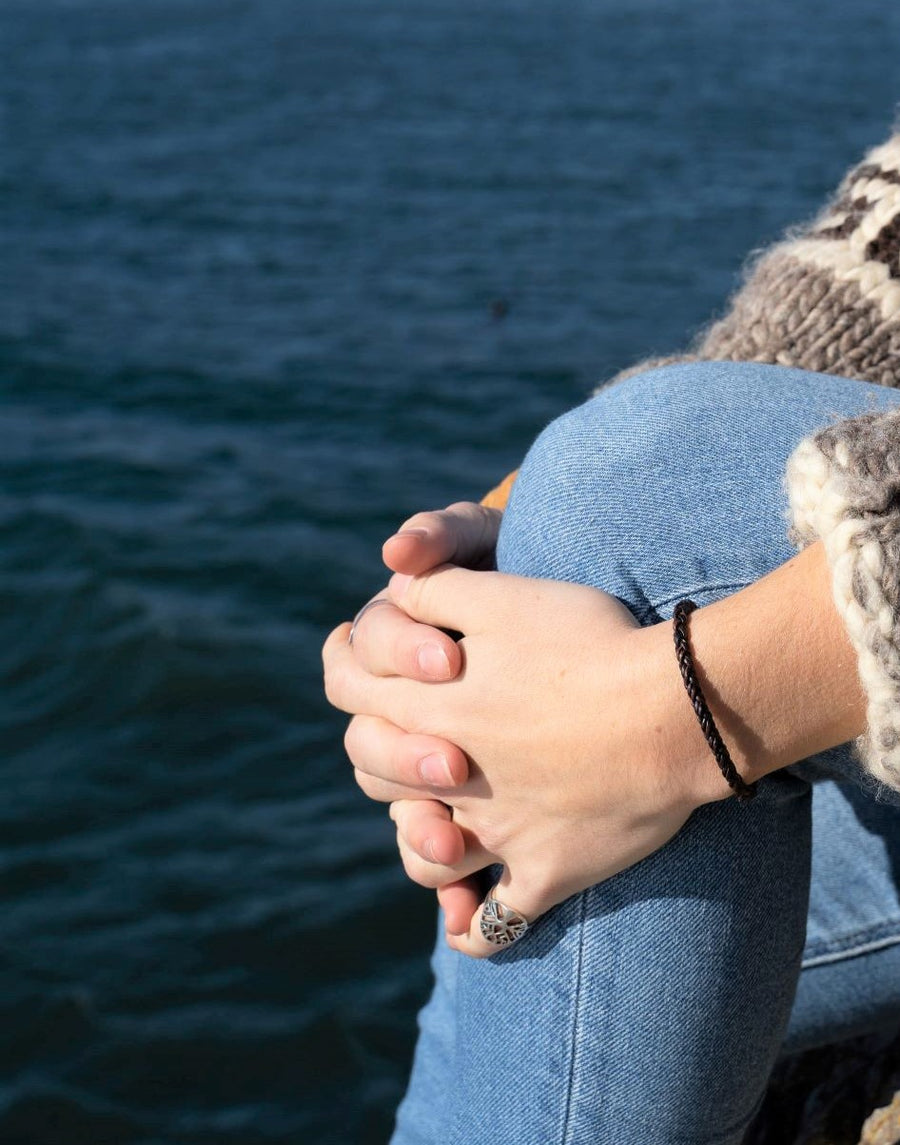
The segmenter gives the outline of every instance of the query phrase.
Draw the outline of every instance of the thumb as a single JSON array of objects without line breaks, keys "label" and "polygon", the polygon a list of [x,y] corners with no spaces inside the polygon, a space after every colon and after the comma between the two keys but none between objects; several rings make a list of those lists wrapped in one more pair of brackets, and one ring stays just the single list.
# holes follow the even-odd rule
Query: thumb
[{"label": "thumb", "polygon": [[529,890],[524,881],[516,878],[506,866],[497,884],[491,889],[474,915],[467,933],[459,935],[447,934],[447,943],[460,952],[476,958],[491,957],[526,939],[528,929],[551,905]]},{"label": "thumb", "polygon": [[386,565],[395,572],[415,575],[449,562],[467,568],[489,569],[494,567],[494,558],[501,517],[499,510],[473,503],[459,502],[441,511],[419,513],[405,522],[398,531],[385,542],[382,552]]}]

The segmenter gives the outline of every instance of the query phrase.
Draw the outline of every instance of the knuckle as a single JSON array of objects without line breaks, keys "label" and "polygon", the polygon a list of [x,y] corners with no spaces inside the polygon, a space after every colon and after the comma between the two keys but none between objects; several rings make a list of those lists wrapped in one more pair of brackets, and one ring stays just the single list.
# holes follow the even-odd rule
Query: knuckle
[{"label": "knuckle", "polygon": [[324,675],[324,689],[326,698],[331,705],[338,706],[338,674],[335,668],[332,666],[326,668]]},{"label": "knuckle", "polygon": [[427,830],[427,825],[423,819],[423,812],[426,808],[424,803],[421,808],[413,807],[408,816],[404,828],[403,834],[407,847],[419,855],[423,854]]},{"label": "knuckle", "polygon": [[417,665],[417,655],[416,648],[411,638],[414,634],[414,622],[405,617],[398,621],[386,649],[390,668],[396,673],[410,678],[414,677]]},{"label": "knuckle", "polygon": [[350,721],[344,733],[343,742],[344,749],[349,759],[355,763],[359,755],[360,744],[359,741],[359,730],[358,717],[354,717]]},{"label": "knuckle", "polygon": [[354,767],[354,777],[357,785],[366,796],[373,801],[383,803],[389,801],[391,793],[388,787],[376,776],[370,774],[358,767]]},{"label": "knuckle", "polygon": [[439,522],[442,515],[440,511],[420,511],[402,522],[400,529],[425,528],[432,527]]},{"label": "knuckle", "polygon": [[326,671],[324,678],[324,688],[326,697],[330,704],[338,709],[346,710],[347,696],[347,672],[343,664],[332,663]]},{"label": "knuckle", "polygon": [[416,828],[420,804],[418,800],[410,799],[397,800],[392,804],[393,812],[391,817],[395,820],[398,845],[405,849],[417,850],[416,843],[417,833]]},{"label": "knuckle", "polygon": [[429,604],[431,593],[432,574],[430,570],[413,578],[410,582],[404,595],[404,605],[415,611],[427,609]]},{"label": "knuckle", "polygon": [[469,529],[473,527],[481,529],[492,520],[491,515],[492,511],[476,502],[466,501],[452,503],[445,512],[452,518],[454,526]]},{"label": "knuckle", "polygon": [[347,622],[342,622],[330,632],[323,643],[322,652],[323,663],[327,664],[337,647],[346,641],[349,630],[349,626]]},{"label": "knuckle", "polygon": [[436,880],[436,873],[434,868],[421,859],[412,851],[406,847],[400,847],[401,858],[405,873],[410,880],[429,889],[435,889],[441,882]]},{"label": "knuckle", "polygon": [[474,531],[479,541],[485,541],[495,533],[503,514],[499,510],[485,506],[476,502],[457,502],[448,507],[447,512],[451,514],[455,520],[457,527],[464,527],[468,533]]},{"label": "knuckle", "polygon": [[383,625],[384,618],[393,618],[396,614],[396,608],[385,593],[380,593],[365,605],[365,611],[360,614],[354,639],[354,649],[361,639],[365,642],[373,637]]},{"label": "knuckle", "polygon": [[354,767],[354,780],[363,792],[368,795],[372,785],[370,777],[358,767]]}]

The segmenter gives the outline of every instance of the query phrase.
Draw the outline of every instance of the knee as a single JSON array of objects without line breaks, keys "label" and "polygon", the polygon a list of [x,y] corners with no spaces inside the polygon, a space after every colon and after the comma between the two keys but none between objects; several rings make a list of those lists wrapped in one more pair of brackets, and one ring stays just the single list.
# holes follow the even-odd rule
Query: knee
[{"label": "knee", "polygon": [[691,419],[675,416],[675,410],[685,410],[693,372],[686,367],[669,367],[631,378],[601,391],[590,400],[557,418],[537,438],[523,462],[505,514],[498,552],[500,568],[523,575],[589,581],[603,587],[621,580],[622,564],[635,548],[644,548],[647,530],[653,531],[660,508],[679,499],[676,483],[685,477],[681,454],[697,456],[684,432]]},{"label": "knee", "polygon": [[[740,438],[746,445],[745,434],[762,418],[768,405],[783,406],[787,389],[802,372],[752,363],[706,362],[670,365],[632,376],[600,390],[594,397],[555,420],[539,436],[527,457],[525,469],[540,473],[577,468],[579,461],[589,465],[592,472],[611,480],[626,481],[637,474],[644,480],[665,477],[667,486],[683,477],[686,484],[694,485],[696,468],[705,468],[727,442]],[[665,490],[654,489],[655,496]]]},{"label": "knee", "polygon": [[719,420],[710,413],[720,392],[718,371],[692,364],[665,367],[634,376],[606,388],[581,405],[560,416],[544,429],[526,455],[510,500],[507,525],[540,517],[546,533],[564,522],[568,528],[638,527],[651,507],[680,505],[698,486],[697,470],[707,465],[713,447],[710,435]]},{"label": "knee", "polygon": [[764,409],[786,372],[770,367],[731,363],[701,363],[662,367],[609,387],[581,406],[558,418],[540,435],[525,460],[507,509],[498,557],[502,567],[521,574],[585,580],[603,587],[628,582],[636,566],[702,559],[705,540],[713,534],[724,547],[736,544],[770,554],[773,538],[785,538],[782,451],[771,447]]},{"label": "knee", "polygon": [[692,469],[711,449],[711,438],[724,434],[730,424],[748,420],[755,403],[750,383],[755,372],[766,367],[749,367],[731,363],[692,363],[664,367],[633,376],[600,390],[594,397],[556,419],[538,436],[524,463],[519,494],[527,487],[531,496],[561,487],[570,493],[592,483],[607,488],[639,478],[642,483],[660,481],[661,488],[652,488],[652,495],[661,496],[682,473],[687,483],[693,481]]}]

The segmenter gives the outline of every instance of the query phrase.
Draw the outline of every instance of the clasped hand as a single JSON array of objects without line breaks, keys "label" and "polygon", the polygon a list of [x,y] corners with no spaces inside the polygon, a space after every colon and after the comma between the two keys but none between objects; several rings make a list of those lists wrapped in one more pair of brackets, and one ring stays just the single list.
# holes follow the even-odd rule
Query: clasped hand
[{"label": "clasped hand", "polygon": [[[496,896],[533,920],[574,893],[603,880],[655,851],[677,832],[696,805],[680,770],[663,747],[649,689],[658,646],[653,629],[640,629],[632,615],[614,596],[580,585],[475,570],[491,563],[500,513],[468,504],[413,518],[384,547],[385,562],[396,571],[383,595],[391,604],[366,611],[350,645],[348,623],[333,630],[323,649],[327,698],[352,717],[344,742],[359,784],[368,797],[390,803],[404,866],[411,879],[440,892],[450,946],[475,957],[496,953],[479,932],[481,892],[473,875],[492,863],[504,865]],[[463,634],[456,642],[443,629]]]}]

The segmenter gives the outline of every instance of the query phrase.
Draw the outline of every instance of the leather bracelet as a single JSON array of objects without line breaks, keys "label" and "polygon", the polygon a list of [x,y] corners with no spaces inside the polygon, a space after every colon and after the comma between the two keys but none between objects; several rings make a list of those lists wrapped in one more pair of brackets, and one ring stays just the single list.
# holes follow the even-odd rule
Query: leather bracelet
[{"label": "leather bracelet", "polygon": [[757,794],[757,783],[747,784],[739,774],[720,734],[704,697],[696,674],[689,642],[687,618],[697,607],[693,601],[686,599],[678,602],[673,612],[673,632],[677,660],[683,681],[703,733],[724,778],[741,802],[747,802]]}]

